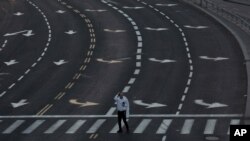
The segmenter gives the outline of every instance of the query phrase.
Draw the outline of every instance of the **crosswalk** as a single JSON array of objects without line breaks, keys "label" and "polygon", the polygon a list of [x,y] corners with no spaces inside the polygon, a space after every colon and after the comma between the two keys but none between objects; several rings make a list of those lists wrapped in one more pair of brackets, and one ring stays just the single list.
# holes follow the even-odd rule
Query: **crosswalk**
[{"label": "crosswalk", "polygon": [[[93,118],[89,119],[89,118],[83,119],[85,118],[48,119],[42,119],[0,119],[0,134],[10,135],[15,133],[16,134],[53,134],[59,132],[68,135],[80,133],[92,134],[97,133],[104,133],[113,134],[117,132],[118,126],[116,118],[99,118],[101,119]],[[162,118],[132,118],[128,121],[131,129],[131,133],[138,134],[166,134],[175,132],[176,134],[187,135],[200,133],[198,134],[208,135],[220,134],[229,135],[229,129],[230,125],[236,125],[240,124],[241,120],[240,119],[222,118],[214,118],[210,119],[206,118],[178,118],[180,119],[170,118],[166,119]]]}]

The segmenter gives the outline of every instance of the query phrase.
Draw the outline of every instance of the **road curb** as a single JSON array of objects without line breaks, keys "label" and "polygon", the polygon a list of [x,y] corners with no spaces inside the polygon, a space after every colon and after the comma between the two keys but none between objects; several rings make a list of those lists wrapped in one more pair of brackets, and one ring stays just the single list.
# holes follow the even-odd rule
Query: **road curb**
[{"label": "road curb", "polygon": [[231,23],[222,17],[220,17],[217,15],[200,7],[199,6],[189,2],[182,0],[184,2],[200,10],[211,17],[217,21],[229,31],[236,39],[240,46],[243,53],[246,65],[247,75],[247,100],[245,110],[244,119],[243,123],[246,124],[250,124],[250,48],[247,47],[247,45],[250,45],[250,40],[249,42],[250,37],[247,33],[243,31],[237,26],[232,23]]}]

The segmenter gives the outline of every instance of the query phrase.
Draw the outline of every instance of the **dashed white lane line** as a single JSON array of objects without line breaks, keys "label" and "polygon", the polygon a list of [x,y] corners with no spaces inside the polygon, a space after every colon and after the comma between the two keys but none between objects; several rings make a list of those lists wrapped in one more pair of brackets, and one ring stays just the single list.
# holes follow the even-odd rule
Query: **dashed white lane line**
[{"label": "dashed white lane line", "polygon": [[0,52],[5,48],[8,42],[8,40],[5,40],[0,49]]},{"label": "dashed white lane line", "polygon": [[[52,35],[51,34],[51,27],[49,22],[46,16],[42,10],[32,2],[28,0],[26,0],[29,4],[33,6],[42,16],[45,22],[49,32],[48,33],[48,39],[44,50],[41,54],[40,56],[34,64],[33,63],[31,67],[30,65],[30,68],[26,70],[22,77],[18,77],[20,78],[15,82],[17,83],[13,83],[10,87],[9,85],[8,90],[10,90],[16,85],[12,86],[12,85],[18,83],[16,82],[20,82],[24,77],[24,76],[28,75],[28,73],[32,70],[30,69],[35,67],[37,63],[41,61],[46,52],[48,47],[49,47]],[[5,91],[1,93],[0,96],[0,97],[4,96],[7,92],[8,91]],[[7,40],[5,41],[6,43],[4,44],[7,44]]]},{"label": "dashed white lane line", "polygon": [[139,2],[151,8],[155,11],[162,15],[174,25],[179,31],[183,39],[184,44],[186,48],[186,52],[188,60],[189,66],[189,77],[187,81],[185,89],[182,96],[181,101],[178,107],[178,109],[176,113],[176,115],[179,115],[181,110],[182,110],[184,103],[185,100],[187,95],[190,88],[191,82],[192,82],[193,72],[194,70],[192,57],[191,55],[189,46],[185,33],[184,33],[182,28],[173,20],[168,16],[158,9],[151,5],[147,3],[142,1],[143,0],[136,0]]},{"label": "dashed white lane line", "polygon": [[141,32],[140,32],[138,27],[135,21],[127,14],[123,11],[117,7],[108,2],[109,1],[102,0],[101,2],[111,7],[115,10],[121,14],[130,22],[133,27],[134,30],[137,37],[137,48],[136,63],[136,67],[132,77],[130,79],[127,84],[124,88],[122,92],[124,93],[128,93],[131,88],[131,87],[135,82],[137,77],[134,76],[140,75],[139,74],[141,70],[142,64],[141,59],[142,61],[142,56],[140,55],[142,52],[143,43],[143,39],[141,35]]},{"label": "dashed white lane line", "polygon": [[[89,28],[90,42],[89,50],[88,50],[85,58],[84,61],[80,67],[77,73],[76,72],[72,79],[58,95],[54,97],[55,102],[56,101],[61,100],[62,97],[66,95],[68,90],[72,89],[74,85],[75,85],[77,81],[80,77],[87,67],[88,64],[90,63],[92,55],[96,45],[95,46],[96,40],[95,35],[95,31],[93,27],[93,25],[89,18],[84,14],[82,14],[79,10],[74,8],[73,6],[69,5],[65,2],[61,1],[63,0],[58,0],[58,2],[65,6],[69,9],[70,9],[82,18],[85,22],[88,28]],[[53,105],[51,104],[49,104],[47,105],[36,114],[39,115],[39,116],[45,114],[49,109],[53,107]]]}]

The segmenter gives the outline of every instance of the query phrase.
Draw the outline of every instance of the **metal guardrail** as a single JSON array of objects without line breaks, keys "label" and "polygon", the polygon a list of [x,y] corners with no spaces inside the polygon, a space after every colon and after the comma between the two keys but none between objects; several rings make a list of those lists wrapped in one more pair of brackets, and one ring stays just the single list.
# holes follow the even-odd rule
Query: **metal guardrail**
[{"label": "metal guardrail", "polygon": [[222,8],[216,4],[208,0],[182,0],[186,2],[195,4],[203,8],[213,12],[222,17],[223,17],[229,21],[235,24],[241,28],[243,30],[249,34],[250,34],[250,25],[249,21],[248,21],[240,16],[236,13],[232,11],[227,10],[224,8]]}]

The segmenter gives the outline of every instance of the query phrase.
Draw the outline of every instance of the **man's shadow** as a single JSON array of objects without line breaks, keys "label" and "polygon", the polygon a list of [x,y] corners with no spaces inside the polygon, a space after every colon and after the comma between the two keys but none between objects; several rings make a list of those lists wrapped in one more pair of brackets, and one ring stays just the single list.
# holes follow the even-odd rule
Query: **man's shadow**
[{"label": "man's shadow", "polygon": [[223,0],[223,1],[237,4],[248,6],[250,6],[250,4],[245,3],[232,0]]}]

